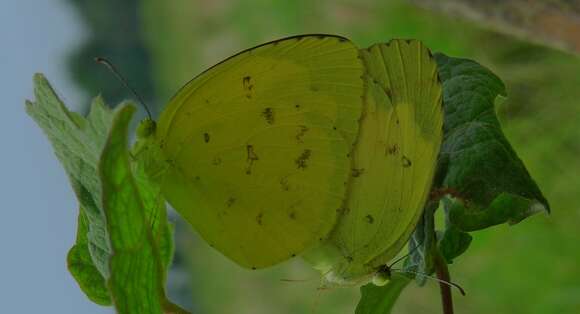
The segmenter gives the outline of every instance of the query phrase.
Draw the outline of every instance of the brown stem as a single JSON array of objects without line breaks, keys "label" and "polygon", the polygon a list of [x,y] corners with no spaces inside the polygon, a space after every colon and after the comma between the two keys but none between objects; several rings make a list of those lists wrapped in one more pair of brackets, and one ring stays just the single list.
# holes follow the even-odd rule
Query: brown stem
[{"label": "brown stem", "polygon": [[[441,294],[441,298],[443,310],[443,314],[453,314],[453,304],[451,292],[451,287],[444,283],[440,282],[439,285]],[[450,277],[446,262],[444,260],[439,251],[435,255],[434,265],[435,269],[438,279],[442,280],[446,282],[450,282]]]},{"label": "brown stem", "polygon": [[453,15],[457,15],[491,27],[501,32],[518,36],[531,41],[580,54],[580,38],[577,34],[580,30],[580,5],[578,1],[562,0],[538,1],[520,0],[487,1],[479,0],[411,0],[416,4]]}]

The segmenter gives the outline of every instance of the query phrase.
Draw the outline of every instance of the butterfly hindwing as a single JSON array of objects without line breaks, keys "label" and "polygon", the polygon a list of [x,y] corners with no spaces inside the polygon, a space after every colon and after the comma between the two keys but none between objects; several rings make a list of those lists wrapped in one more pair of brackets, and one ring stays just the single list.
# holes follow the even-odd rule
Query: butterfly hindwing
[{"label": "butterfly hindwing", "polygon": [[430,189],[442,135],[441,85],[438,79],[436,65],[427,48],[418,41],[393,40],[386,44],[377,44],[360,51],[366,67],[367,88],[359,136],[353,153],[352,180],[342,213],[326,244],[325,250],[333,251],[327,247],[333,247],[339,258],[333,263],[327,262],[327,280],[341,282],[351,282],[371,274],[394,257],[403,247],[417,224]]}]

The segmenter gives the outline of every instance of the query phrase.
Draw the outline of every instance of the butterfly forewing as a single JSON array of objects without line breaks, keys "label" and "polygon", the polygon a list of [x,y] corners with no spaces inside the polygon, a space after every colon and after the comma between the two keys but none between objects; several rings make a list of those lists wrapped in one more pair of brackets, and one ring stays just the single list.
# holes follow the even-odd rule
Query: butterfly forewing
[{"label": "butterfly forewing", "polygon": [[355,46],[343,38],[332,36],[301,36],[269,43],[241,53],[211,68],[184,86],[174,97],[160,118],[157,139],[169,168],[163,178],[163,190],[170,204],[191,223],[206,241],[231,259],[248,268],[266,267],[294,256],[324,239],[335,223],[337,210],[341,207],[350,173],[349,153],[357,137],[363,97],[363,66]]}]

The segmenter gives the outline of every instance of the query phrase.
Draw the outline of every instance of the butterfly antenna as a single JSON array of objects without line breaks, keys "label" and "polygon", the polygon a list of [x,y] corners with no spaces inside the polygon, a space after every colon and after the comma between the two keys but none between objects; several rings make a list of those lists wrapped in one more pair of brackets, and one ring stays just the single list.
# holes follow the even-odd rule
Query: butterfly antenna
[{"label": "butterfly antenna", "polygon": [[286,282],[296,282],[305,283],[310,282],[314,279],[289,279],[283,278],[278,280],[281,280],[279,281]]},{"label": "butterfly antenna", "polygon": [[422,245],[418,244],[411,250],[406,254],[398,258],[389,265],[388,264],[388,268],[392,268],[395,265],[404,259],[409,256],[417,250],[417,249]]},{"label": "butterfly antenna", "polygon": [[459,290],[460,293],[464,296],[466,295],[465,290],[459,285],[455,283],[443,280],[436,277],[425,274],[426,273],[417,272],[409,270],[395,269],[391,270],[396,272],[403,273],[407,273],[424,276],[428,278],[447,285],[451,287],[454,287]]},{"label": "butterfly antenna", "polygon": [[138,93],[128,84],[126,79],[125,79],[111,62],[105,58],[101,57],[96,57],[94,60],[98,63],[103,65],[107,67],[124,86],[134,95],[144,108],[150,120],[153,120],[152,115],[148,107]]}]

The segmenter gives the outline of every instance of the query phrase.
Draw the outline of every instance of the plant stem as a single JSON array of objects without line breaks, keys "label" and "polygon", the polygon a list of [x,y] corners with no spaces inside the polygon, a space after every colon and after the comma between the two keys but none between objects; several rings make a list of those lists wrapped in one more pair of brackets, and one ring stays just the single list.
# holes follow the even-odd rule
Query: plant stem
[{"label": "plant stem", "polygon": [[[443,309],[443,314],[453,314],[453,304],[451,291],[451,287],[449,285],[440,282],[439,284],[441,296],[442,305]],[[435,269],[438,279],[448,282],[450,282],[450,277],[448,269],[447,264],[441,255],[440,251],[436,251],[434,263]]]}]

